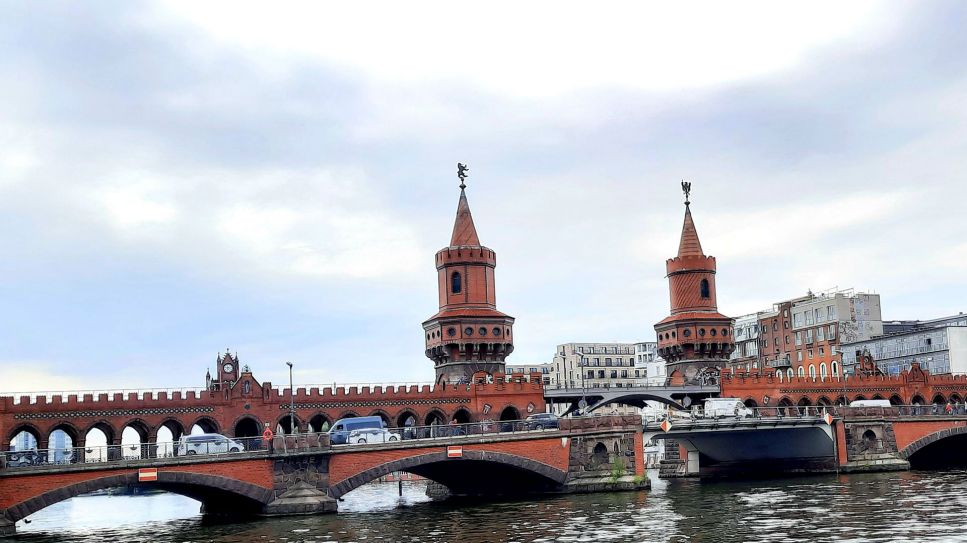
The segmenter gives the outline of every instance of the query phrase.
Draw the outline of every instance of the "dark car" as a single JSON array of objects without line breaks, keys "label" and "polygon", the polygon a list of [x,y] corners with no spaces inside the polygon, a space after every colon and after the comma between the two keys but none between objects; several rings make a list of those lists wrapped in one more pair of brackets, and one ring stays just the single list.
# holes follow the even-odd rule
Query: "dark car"
[{"label": "dark car", "polygon": [[548,428],[559,428],[559,424],[558,417],[551,413],[537,413],[539,414],[530,415],[525,421],[525,425],[528,430],[542,430]]}]

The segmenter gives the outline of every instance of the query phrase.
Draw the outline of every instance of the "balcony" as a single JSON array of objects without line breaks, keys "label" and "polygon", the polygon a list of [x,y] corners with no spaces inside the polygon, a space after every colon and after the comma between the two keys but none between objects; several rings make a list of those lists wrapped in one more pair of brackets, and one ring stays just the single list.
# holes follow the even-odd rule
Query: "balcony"
[{"label": "balcony", "polygon": [[767,367],[776,369],[783,368],[789,368],[792,366],[790,357],[787,354],[787,356],[776,358],[778,359],[766,361]]}]

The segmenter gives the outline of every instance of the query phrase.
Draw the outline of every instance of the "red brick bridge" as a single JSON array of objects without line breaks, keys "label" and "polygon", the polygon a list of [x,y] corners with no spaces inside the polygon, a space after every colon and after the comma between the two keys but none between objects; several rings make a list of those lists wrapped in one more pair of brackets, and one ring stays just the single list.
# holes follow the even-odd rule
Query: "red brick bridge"
[{"label": "red brick bridge", "polygon": [[13,534],[16,522],[50,505],[81,494],[112,487],[141,485],[163,489],[198,499],[205,513],[267,515],[304,514],[336,511],[338,498],[367,482],[396,471],[407,471],[441,483],[456,495],[485,495],[552,492],[574,492],[645,487],[641,426],[639,417],[597,417],[563,421],[561,429],[528,430],[518,422],[509,433],[494,428],[492,433],[407,440],[383,444],[330,446],[325,439],[276,438],[274,449],[233,454],[181,456],[164,458],[118,459],[95,463],[54,464],[0,469],[0,534]]}]

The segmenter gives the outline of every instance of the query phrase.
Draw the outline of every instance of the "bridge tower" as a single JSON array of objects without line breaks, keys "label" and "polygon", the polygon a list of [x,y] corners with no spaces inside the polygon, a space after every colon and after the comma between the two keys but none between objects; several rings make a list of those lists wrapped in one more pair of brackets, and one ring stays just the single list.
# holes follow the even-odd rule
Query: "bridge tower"
[{"label": "bridge tower", "polygon": [[495,266],[496,260],[495,251],[481,245],[475,227],[465,192],[464,178],[468,169],[461,164],[457,167],[461,182],[457,213],[449,246],[442,249],[435,256],[438,283],[439,311],[423,323],[427,357],[434,361],[437,381],[450,383],[469,382],[473,374],[480,371],[492,373],[505,371],[505,359],[514,350],[512,330],[514,318],[496,310]]},{"label": "bridge tower", "polygon": [[658,352],[665,359],[669,384],[716,384],[720,368],[725,366],[730,355],[735,347],[733,339],[733,319],[719,313],[717,308],[715,279],[716,269],[716,258],[704,254],[691,213],[689,199],[690,183],[682,182],[685,193],[685,213],[679,248],[677,256],[666,261],[667,276],[669,283],[671,315],[655,325],[658,341]]}]

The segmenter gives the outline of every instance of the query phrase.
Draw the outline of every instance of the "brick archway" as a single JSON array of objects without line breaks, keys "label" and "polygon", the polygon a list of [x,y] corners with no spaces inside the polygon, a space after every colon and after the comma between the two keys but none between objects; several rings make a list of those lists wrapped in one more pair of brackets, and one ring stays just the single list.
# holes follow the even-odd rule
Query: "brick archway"
[{"label": "brick archway", "polygon": [[399,471],[419,472],[419,468],[438,464],[451,463],[455,466],[468,460],[502,465],[524,471],[537,476],[555,485],[563,484],[567,477],[567,471],[558,469],[548,465],[517,455],[490,451],[464,450],[462,459],[458,460],[448,459],[446,452],[441,452],[422,454],[380,464],[351,476],[330,487],[330,497],[338,498],[355,489],[382,476]]},{"label": "brick archway", "polygon": [[[221,501],[227,499],[233,506],[258,510],[273,499],[274,495],[271,490],[245,482],[220,476],[199,473],[176,471],[159,471],[158,480],[153,486],[201,501],[207,505],[228,505]],[[57,488],[8,507],[5,513],[6,518],[15,522],[51,505],[80,495],[98,490],[129,485],[146,485],[138,482],[138,473],[128,473],[91,479]]]},{"label": "brick archway", "polygon": [[919,439],[907,446],[898,453],[901,458],[908,460],[914,454],[925,447],[943,439],[954,436],[967,434],[967,427],[958,427],[960,426],[946,429],[930,434]]}]

